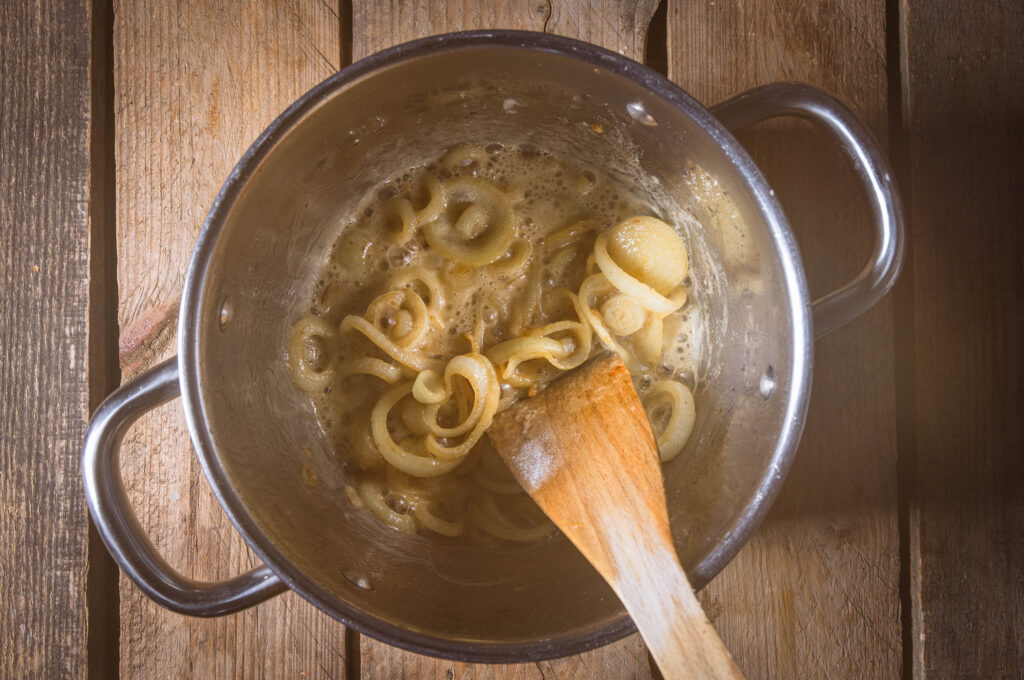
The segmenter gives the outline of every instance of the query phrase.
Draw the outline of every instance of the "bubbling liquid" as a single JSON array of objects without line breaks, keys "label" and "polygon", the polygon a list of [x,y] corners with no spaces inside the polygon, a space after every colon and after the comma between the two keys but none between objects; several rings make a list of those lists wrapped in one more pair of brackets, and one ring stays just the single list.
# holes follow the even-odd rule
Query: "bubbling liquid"
[{"label": "bubbling liquid", "polygon": [[693,426],[694,327],[701,315],[691,296],[682,229],[656,218],[665,212],[644,197],[615,185],[596,168],[583,167],[527,145],[469,144],[387,180],[366,196],[335,242],[319,278],[308,315],[295,323],[289,343],[289,364],[295,384],[310,394],[319,422],[350,477],[349,499],[400,531],[479,542],[539,540],[555,530],[512,477],[483,434],[493,415],[604,348],[622,354],[651,419],[664,460],[678,456]]}]

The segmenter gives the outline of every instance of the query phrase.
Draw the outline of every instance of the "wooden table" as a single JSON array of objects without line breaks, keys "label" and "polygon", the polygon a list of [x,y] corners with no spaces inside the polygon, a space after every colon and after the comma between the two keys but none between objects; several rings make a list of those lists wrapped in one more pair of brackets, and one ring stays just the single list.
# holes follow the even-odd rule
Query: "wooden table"
[{"label": "wooden table", "polygon": [[[769,518],[735,560],[701,594],[702,602],[742,669],[752,678],[1021,677],[1024,672],[1024,424],[1024,324],[1021,316],[1024,201],[1024,5],[1010,0],[981,4],[963,0],[666,0],[497,0],[493,2],[405,0],[104,1],[4,3],[0,10],[0,244],[0,324],[5,348],[0,377],[0,671],[2,677],[249,678],[648,678],[656,675],[637,636],[582,655],[529,665],[483,666],[425,658],[358,636],[290,593],[232,617],[192,620],[158,609],[118,573],[88,524],[79,477],[79,451],[88,414],[111,389],[173,353],[177,308],[185,267],[206,209],[235,160],[275,115],[310,87],[349,63],[400,41],[456,29],[506,27],[551,32],[587,40],[650,64],[708,105],[754,85],[780,80],[807,81],[832,92],[860,115],[889,151],[904,193],[912,245],[898,291],[864,317],[817,342],[812,405],[797,461]],[[125,480],[143,524],[172,564],[195,578],[222,578],[255,563],[206,485],[187,438],[180,406],[173,402],[144,418],[128,437],[123,454]],[[862,193],[836,151],[807,125],[778,122],[753,128],[741,137],[774,186],[799,238],[812,290],[824,292],[854,275],[871,247]]]}]

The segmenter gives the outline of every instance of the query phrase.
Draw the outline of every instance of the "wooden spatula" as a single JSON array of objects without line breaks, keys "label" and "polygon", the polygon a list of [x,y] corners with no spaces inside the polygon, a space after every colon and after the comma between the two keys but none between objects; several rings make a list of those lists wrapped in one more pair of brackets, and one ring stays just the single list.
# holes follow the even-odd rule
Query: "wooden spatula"
[{"label": "wooden spatula", "polygon": [[622,360],[613,355],[595,359],[497,416],[488,431],[492,443],[522,486],[608,582],[628,610],[665,678],[743,678],[725,647],[705,615],[678,560],[670,533],[662,476],[656,442],[644,410]]}]

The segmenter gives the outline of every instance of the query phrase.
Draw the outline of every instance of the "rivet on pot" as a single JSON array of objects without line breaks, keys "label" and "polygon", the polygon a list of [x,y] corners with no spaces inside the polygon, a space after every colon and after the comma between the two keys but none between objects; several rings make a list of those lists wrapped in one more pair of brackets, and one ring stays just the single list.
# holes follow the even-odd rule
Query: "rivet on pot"
[{"label": "rivet on pot", "polygon": [[233,316],[233,305],[225,298],[221,305],[219,316],[219,323],[221,331],[225,331]]},{"label": "rivet on pot", "polygon": [[354,570],[342,572],[346,579],[361,589],[372,591],[373,589],[368,577],[362,572]]},{"label": "rivet on pot", "polygon": [[646,126],[657,126],[658,122],[651,114],[647,112],[644,106],[641,102],[630,102],[626,107],[629,114],[636,121]]},{"label": "rivet on pot", "polygon": [[768,398],[774,391],[776,387],[776,380],[774,366],[769,365],[760,378],[759,389],[762,396]]}]

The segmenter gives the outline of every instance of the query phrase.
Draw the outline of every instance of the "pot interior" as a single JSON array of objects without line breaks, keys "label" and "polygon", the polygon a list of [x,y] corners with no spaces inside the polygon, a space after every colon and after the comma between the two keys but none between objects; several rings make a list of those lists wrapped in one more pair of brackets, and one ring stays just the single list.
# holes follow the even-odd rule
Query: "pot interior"
[{"label": "pot interior", "polygon": [[[645,185],[668,210],[688,209],[702,224],[688,234],[695,293],[704,321],[695,431],[683,453],[664,468],[673,531],[680,559],[697,586],[707,581],[738,548],[781,479],[794,441],[779,441],[803,392],[809,367],[802,362],[806,320],[800,271],[756,199],[739,161],[722,149],[722,134],[707,126],[706,112],[673,88],[662,98],[651,91],[669,87],[653,73],[594,49],[578,57],[579,43],[558,41],[559,48],[523,49],[515,40],[443,42],[368,61],[324,84],[278,122],[230,180],[222,204],[211,213],[211,237],[190,276],[201,277],[194,323],[202,421],[213,447],[202,451],[212,482],[250,543],[291,585],[330,613],[390,642],[439,655],[495,661],[558,656],[601,644],[632,630],[623,608],[597,574],[562,536],[536,544],[488,549],[448,544],[395,532],[349,502],[343,488],[348,480],[317,424],[308,397],[291,383],[285,356],[290,326],[308,309],[319,269],[348,214],[378,181],[463,143],[524,143],[601,168],[618,181]],[[796,286],[784,276],[786,257],[798,273]]]}]

